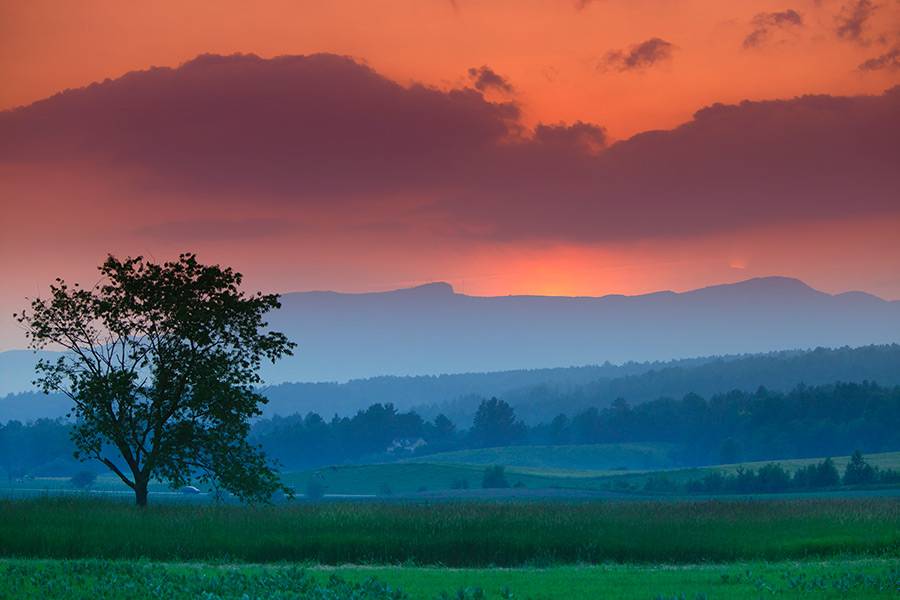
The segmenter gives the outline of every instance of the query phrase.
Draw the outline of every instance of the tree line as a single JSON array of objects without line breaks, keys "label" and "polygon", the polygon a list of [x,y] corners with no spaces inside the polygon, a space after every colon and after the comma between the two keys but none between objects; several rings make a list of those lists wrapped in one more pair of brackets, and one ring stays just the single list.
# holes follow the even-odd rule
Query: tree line
[{"label": "tree line", "polygon": [[[336,464],[384,461],[445,451],[528,444],[549,445],[625,443],[670,443],[675,464],[691,466],[780,459],[848,455],[857,449],[867,453],[900,450],[900,387],[885,387],[872,383],[840,383],[813,387],[801,385],[786,393],[760,388],[753,393],[735,391],[706,398],[690,393],[679,399],[663,398],[633,406],[621,398],[604,408],[592,407],[570,416],[561,414],[547,422],[528,427],[508,402],[495,398],[481,400],[472,423],[461,427],[442,414],[427,420],[414,411],[400,411],[391,404],[376,403],[350,417],[335,416],[327,420],[316,413],[257,420],[250,429],[250,443],[260,448],[284,469],[293,470]],[[12,478],[31,473],[68,474],[73,464],[67,422],[40,420],[27,425],[14,421],[0,427],[0,467]]]},{"label": "tree line", "polygon": [[[805,491],[837,488],[841,486],[892,485],[900,483],[900,472],[892,469],[881,469],[868,463],[861,452],[857,450],[852,455],[842,475],[831,458],[803,466],[792,473],[777,463],[768,463],[756,469],[739,467],[732,473],[714,471],[701,478],[688,481],[683,488],[690,493],[714,494],[733,493],[780,493],[792,491]],[[681,488],[663,475],[658,475],[647,480],[644,487],[645,491],[662,491],[677,490]]]}]

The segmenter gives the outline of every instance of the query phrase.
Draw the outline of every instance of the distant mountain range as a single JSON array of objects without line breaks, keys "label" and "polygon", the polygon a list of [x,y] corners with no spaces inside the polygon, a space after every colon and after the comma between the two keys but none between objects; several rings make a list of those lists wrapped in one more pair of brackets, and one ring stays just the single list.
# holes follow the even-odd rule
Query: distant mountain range
[{"label": "distant mountain range", "polygon": [[[886,301],[860,291],[834,295],[815,290],[795,278],[767,277],[680,293],[662,292],[638,296],[570,297],[524,296],[480,297],[458,294],[446,282],[387,292],[354,294],[331,292],[284,293],[281,310],[270,315],[271,327],[283,331],[299,345],[295,356],[264,368],[266,382],[309,381],[340,381],[384,375],[426,375],[446,373],[468,373],[614,363],[670,360],[689,357],[757,353],[781,350],[891,343],[900,341],[900,301]],[[34,354],[15,351],[0,353],[0,395],[30,389]]]},{"label": "distant mountain range", "polygon": [[495,371],[637,361],[651,361],[713,355],[755,353],[798,348],[857,346],[900,341],[900,302],[891,302],[860,292],[831,295],[813,289],[797,279],[769,277],[682,293],[664,292],[638,296],[572,297],[519,296],[477,297],[457,293],[445,282],[383,293],[349,294],[329,292],[285,293],[282,308],[269,319],[273,327],[286,332],[299,346],[296,356],[266,371],[269,381],[337,381],[381,375],[409,375]]}]

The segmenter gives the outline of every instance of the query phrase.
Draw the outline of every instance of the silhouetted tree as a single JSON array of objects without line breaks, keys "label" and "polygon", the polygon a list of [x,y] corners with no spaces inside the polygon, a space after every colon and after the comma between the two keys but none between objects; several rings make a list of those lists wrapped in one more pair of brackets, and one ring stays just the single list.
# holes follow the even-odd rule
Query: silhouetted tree
[{"label": "silhouetted tree", "polygon": [[494,397],[488,400],[484,400],[480,403],[474,419],[471,435],[476,444],[487,447],[509,445],[521,441],[525,435],[526,429],[522,421],[517,421],[512,407],[507,403]]},{"label": "silhouetted tree", "polygon": [[[61,391],[74,402],[72,435],[78,459],[98,459],[134,491],[137,505],[145,506],[150,479],[168,480],[174,487],[214,481],[244,500],[267,499],[282,486],[260,450],[246,442],[250,418],[259,414],[264,399],[253,387],[262,381],[257,373],[263,359],[275,360],[290,352],[293,346],[282,333],[266,331],[262,315],[280,306],[277,295],[247,295],[239,289],[243,276],[226,267],[201,265],[193,254],[182,254],[177,261],[156,264],[139,257],[120,260],[110,255],[99,268],[101,279],[93,288],[70,287],[58,278],[48,299],[35,299],[29,309],[15,316],[26,328],[31,347],[38,349],[57,344],[67,351],[56,362],[40,361],[38,383],[44,392]],[[119,456],[109,455],[110,446]]]},{"label": "silhouetted tree", "polygon": [[843,479],[844,485],[856,485],[873,483],[877,477],[877,473],[875,469],[866,462],[861,452],[857,449],[851,457],[850,461],[846,467]]}]

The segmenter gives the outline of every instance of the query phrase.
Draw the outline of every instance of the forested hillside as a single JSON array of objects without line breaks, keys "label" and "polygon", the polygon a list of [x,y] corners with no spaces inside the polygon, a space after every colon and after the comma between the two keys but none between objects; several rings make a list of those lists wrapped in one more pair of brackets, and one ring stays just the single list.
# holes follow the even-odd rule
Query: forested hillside
[{"label": "forested hillside", "polygon": [[[414,377],[383,377],[355,380],[345,383],[290,383],[267,387],[262,391],[270,402],[263,408],[265,417],[315,412],[329,418],[334,415],[349,416],[376,403],[392,404],[400,411],[412,409],[429,420],[443,413],[458,426],[468,427],[480,401],[495,395],[513,405],[521,419],[532,425],[549,420],[560,413],[572,414],[591,406],[607,406],[618,397],[635,404],[665,396],[677,398],[691,392],[706,396],[733,390],[752,391],[761,385],[771,390],[787,391],[799,384],[818,385],[840,381],[853,382],[871,381],[884,385],[900,385],[900,344],[847,348],[786,351],[755,355],[708,357],[662,362],[611,364],[578,367]],[[58,418],[68,413],[69,401],[60,395],[50,396],[30,392],[0,397],[0,423],[14,419],[24,422],[41,418]]]},{"label": "forested hillside", "polygon": [[[394,461],[441,452],[494,447],[635,444],[653,445],[666,455],[654,458],[652,463],[690,466],[749,461],[847,455],[858,449],[866,453],[900,451],[900,386],[885,387],[872,383],[841,383],[812,387],[801,385],[786,393],[760,388],[753,392],[734,391],[706,397],[690,393],[679,399],[661,398],[633,406],[621,398],[605,408],[595,406],[573,413],[563,414],[531,427],[520,421],[513,406],[493,397],[478,404],[472,427],[458,427],[442,414],[428,421],[413,411],[400,412],[394,405],[376,403],[350,417],[325,418],[315,413],[259,420],[252,429],[251,438],[285,469],[292,470],[335,464]],[[11,478],[31,474],[67,474],[75,469],[67,436],[69,425],[59,421],[42,420],[28,426],[14,421],[0,428],[0,466]]]}]

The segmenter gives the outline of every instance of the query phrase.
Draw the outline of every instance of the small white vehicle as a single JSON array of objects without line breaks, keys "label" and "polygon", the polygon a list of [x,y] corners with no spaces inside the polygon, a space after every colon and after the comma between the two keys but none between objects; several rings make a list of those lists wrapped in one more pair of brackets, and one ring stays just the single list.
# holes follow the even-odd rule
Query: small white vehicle
[{"label": "small white vehicle", "polygon": [[181,493],[187,495],[193,495],[201,493],[197,487],[193,486],[185,486],[179,489]]}]

